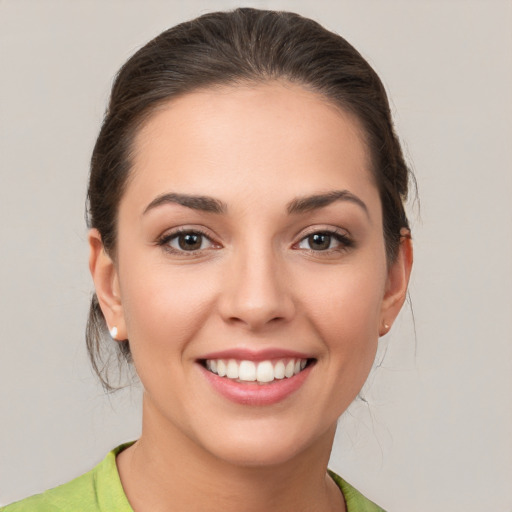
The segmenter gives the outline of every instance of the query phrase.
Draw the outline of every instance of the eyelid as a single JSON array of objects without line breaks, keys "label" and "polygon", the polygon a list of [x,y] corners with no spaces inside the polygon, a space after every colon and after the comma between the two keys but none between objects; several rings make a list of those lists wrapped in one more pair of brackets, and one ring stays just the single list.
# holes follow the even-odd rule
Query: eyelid
[{"label": "eyelid", "polygon": [[[328,226],[314,225],[316,226],[311,226],[300,232],[296,237],[296,241],[293,243],[292,248],[309,252],[321,255],[322,253],[326,255],[333,252],[337,252],[350,249],[355,245],[354,241],[348,230],[335,226]],[[322,250],[316,250],[298,247],[303,241],[315,234],[324,234],[329,235],[338,240],[340,247]]]},{"label": "eyelid", "polygon": [[339,235],[348,238],[353,239],[350,233],[347,229],[337,226],[327,225],[323,225],[319,224],[319,225],[308,226],[300,231],[295,237],[296,243],[307,237],[317,233],[325,233]]}]

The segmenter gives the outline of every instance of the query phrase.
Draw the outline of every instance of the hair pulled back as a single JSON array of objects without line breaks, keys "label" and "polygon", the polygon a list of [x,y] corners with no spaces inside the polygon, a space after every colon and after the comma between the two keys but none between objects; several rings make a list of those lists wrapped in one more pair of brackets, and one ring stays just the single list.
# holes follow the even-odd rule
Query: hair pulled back
[{"label": "hair pulled back", "polygon": [[[343,38],[325,29],[314,21],[293,13],[240,8],[234,11],[210,13],[166,30],[139,50],[122,66],[114,81],[109,104],[92,154],[87,209],[88,226],[99,230],[106,253],[116,259],[116,231],[118,207],[130,174],[132,143],[139,127],[162,103],[200,88],[218,85],[261,82],[280,79],[299,84],[322,95],[335,105],[356,117],[362,126],[369,152],[372,172],[380,194],[383,214],[383,227],[388,261],[393,261],[399,248],[402,227],[409,228],[404,206],[407,197],[409,172],[393,127],[387,95],[380,79],[363,57]],[[124,360],[131,361],[129,342],[101,343],[109,334],[96,295],[92,299],[86,334],[87,347],[93,368],[108,391],[116,388],[109,382],[109,363],[113,357],[120,365]]]}]

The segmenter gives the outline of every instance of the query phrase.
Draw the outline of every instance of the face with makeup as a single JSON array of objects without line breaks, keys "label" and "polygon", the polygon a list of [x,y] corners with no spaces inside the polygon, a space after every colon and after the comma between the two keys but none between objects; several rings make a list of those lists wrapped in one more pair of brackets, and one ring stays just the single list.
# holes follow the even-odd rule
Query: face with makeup
[{"label": "face with makeup", "polygon": [[100,303],[109,326],[117,326],[119,339],[129,339],[135,367],[145,389],[143,436],[178,441],[198,454],[240,465],[269,465],[282,463],[304,454],[328,453],[337,420],[360,390],[372,366],[379,337],[397,316],[405,296],[411,261],[409,241],[402,242],[396,261],[387,262],[379,193],[371,173],[367,150],[358,121],[319,96],[296,85],[277,83],[206,89],[174,99],[150,117],[135,138],[132,172],[119,207],[115,262],[102,251],[101,240],[95,229],[90,234],[92,270]]}]

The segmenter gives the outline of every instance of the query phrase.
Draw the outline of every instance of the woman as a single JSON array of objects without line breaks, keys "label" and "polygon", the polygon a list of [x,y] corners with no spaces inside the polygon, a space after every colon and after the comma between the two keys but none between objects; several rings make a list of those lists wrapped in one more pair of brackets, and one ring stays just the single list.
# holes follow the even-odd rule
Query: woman
[{"label": "woman", "polygon": [[356,397],[373,364],[379,337],[388,332],[404,301],[412,262],[410,233],[403,203],[407,195],[408,172],[393,128],[384,87],[372,69],[348,43],[312,21],[290,13],[240,9],[233,12],[209,14],[166,31],[137,52],[121,69],[115,81],[106,117],[93,152],[89,187],[90,267],[96,289],[88,325],[88,343],[93,365],[108,388],[101,357],[104,343],[115,343],[121,355],[133,364],[144,387],[142,436],[134,443],[116,448],[95,469],[70,483],[5,508],[8,512],[20,510],[215,510],[382,511],[327,468],[338,417]]}]

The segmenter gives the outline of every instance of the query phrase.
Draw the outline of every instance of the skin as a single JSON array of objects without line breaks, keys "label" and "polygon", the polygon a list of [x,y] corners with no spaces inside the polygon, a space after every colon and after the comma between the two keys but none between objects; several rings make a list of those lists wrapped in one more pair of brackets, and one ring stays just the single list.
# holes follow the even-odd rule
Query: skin
[{"label": "skin", "polygon": [[[136,137],[132,175],[119,207],[117,250],[115,260],[104,252],[98,231],[90,231],[90,266],[101,306],[109,327],[117,326],[119,339],[129,339],[135,365],[144,387],[142,438],[118,456],[118,469],[128,498],[136,512],[168,510],[229,510],[259,511],[272,505],[273,510],[345,510],[344,499],[325,472],[338,419],[360,390],[373,364],[379,336],[386,333],[404,302],[412,261],[411,240],[404,238],[395,262],[386,261],[380,198],[369,168],[367,149],[357,121],[316,94],[289,83],[273,82],[264,84],[206,89],[172,100],[149,119]],[[217,393],[207,382],[197,361],[203,354],[238,347],[259,350],[268,347],[302,351],[316,360],[303,386],[284,400],[274,405],[249,406],[231,402]],[[211,213],[168,202],[146,209],[158,196],[171,193],[214,197],[225,205],[225,213]],[[341,199],[307,211],[289,214],[288,205],[298,198],[334,191],[348,191],[361,201]],[[200,251],[180,251],[177,237],[162,246],[161,237],[173,234],[176,227],[205,232]],[[319,250],[308,235],[335,230],[352,241],[347,245],[332,238],[328,250]]]}]

